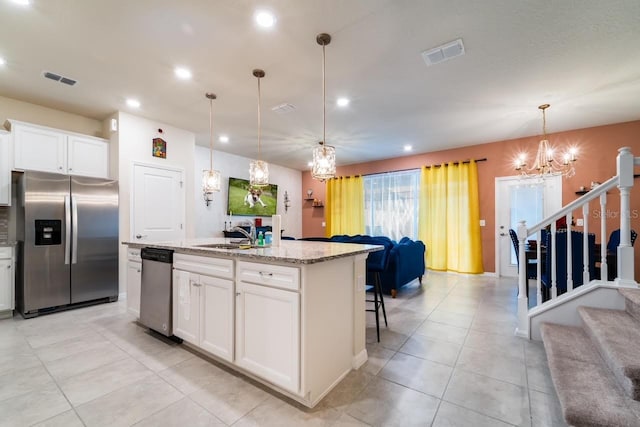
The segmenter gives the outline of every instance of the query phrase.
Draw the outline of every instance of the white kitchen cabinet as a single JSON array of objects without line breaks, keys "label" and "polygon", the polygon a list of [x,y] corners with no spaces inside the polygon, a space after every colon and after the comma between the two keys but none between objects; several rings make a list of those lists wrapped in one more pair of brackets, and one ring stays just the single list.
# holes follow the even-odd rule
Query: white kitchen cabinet
[{"label": "white kitchen cabinet", "polygon": [[[173,286],[173,334],[178,337],[210,353],[230,362],[233,362],[234,326],[234,282],[229,278],[233,276],[233,261],[225,259],[206,258],[177,254],[174,257]],[[213,277],[202,273],[216,274],[222,277]]]},{"label": "white kitchen cabinet", "polygon": [[11,173],[10,150],[10,139],[8,134],[0,130],[0,205],[11,205]]},{"label": "white kitchen cabinet", "polygon": [[127,267],[126,283],[127,287],[127,311],[139,318],[140,314],[141,279],[141,275],[142,267],[140,255],[140,249],[135,249],[129,248],[127,251],[127,256],[128,260]]},{"label": "white kitchen cabinet", "polygon": [[13,248],[9,247],[0,247],[0,317],[8,317],[12,316],[15,305],[15,298],[14,294],[15,282],[15,271],[13,256]]},{"label": "white kitchen cabinet", "polygon": [[10,126],[13,137],[14,168],[21,170],[32,170],[56,173],[108,178],[108,142],[102,139],[32,124],[9,120]]},{"label": "white kitchen cabinet", "polygon": [[[256,283],[249,283],[240,279],[236,285],[236,364],[250,372],[288,391],[299,393],[300,382],[300,294],[295,290],[290,290],[292,282],[298,284],[299,270],[295,268],[244,262],[238,262],[238,278],[253,278]],[[282,289],[264,284],[274,282],[274,286],[286,288]]]}]

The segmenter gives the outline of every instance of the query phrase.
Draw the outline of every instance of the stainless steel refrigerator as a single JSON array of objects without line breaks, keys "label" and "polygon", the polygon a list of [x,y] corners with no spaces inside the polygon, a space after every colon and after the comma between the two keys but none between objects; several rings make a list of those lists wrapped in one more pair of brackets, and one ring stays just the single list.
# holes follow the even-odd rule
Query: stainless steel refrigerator
[{"label": "stainless steel refrigerator", "polygon": [[46,312],[94,302],[118,300],[118,181],[29,171],[17,175],[16,196],[16,235],[18,242],[18,274],[16,282],[16,297],[18,311],[25,317],[33,317]]}]

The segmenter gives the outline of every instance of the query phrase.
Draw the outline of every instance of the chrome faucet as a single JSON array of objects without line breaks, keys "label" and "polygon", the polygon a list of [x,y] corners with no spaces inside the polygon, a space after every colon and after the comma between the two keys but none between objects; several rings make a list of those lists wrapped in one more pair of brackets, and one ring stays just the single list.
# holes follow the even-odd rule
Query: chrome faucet
[{"label": "chrome faucet", "polygon": [[256,231],[255,227],[252,223],[250,227],[250,232],[248,232],[243,228],[236,226],[231,229],[231,231],[235,231],[239,232],[245,236],[249,241],[250,244],[255,244],[256,238]]}]

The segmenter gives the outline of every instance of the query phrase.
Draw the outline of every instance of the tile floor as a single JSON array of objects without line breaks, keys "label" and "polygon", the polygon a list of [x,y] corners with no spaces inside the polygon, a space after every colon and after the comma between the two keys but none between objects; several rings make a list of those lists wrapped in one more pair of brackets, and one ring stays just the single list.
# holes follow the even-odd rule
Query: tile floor
[{"label": "tile floor", "polygon": [[368,313],[367,347],[370,359],[360,370],[351,372],[314,410],[309,410],[268,390],[248,379],[200,357],[180,346],[151,334],[126,313],[126,303],[122,301],[24,320],[18,316],[0,321],[0,426],[225,426],[296,426],[300,425],[343,426],[564,426],[550,377],[542,344],[513,337],[516,320],[516,286],[513,280],[429,273],[421,287],[417,282],[405,287],[396,299],[386,298],[389,327],[381,329],[381,342],[377,344],[373,313]]}]

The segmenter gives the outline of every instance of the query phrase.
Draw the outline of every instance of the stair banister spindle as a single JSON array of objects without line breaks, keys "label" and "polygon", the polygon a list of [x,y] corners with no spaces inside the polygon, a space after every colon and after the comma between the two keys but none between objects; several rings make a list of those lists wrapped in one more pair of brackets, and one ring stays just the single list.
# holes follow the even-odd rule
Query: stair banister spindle
[{"label": "stair banister spindle", "polygon": [[606,224],[606,220],[607,198],[606,193],[600,194],[600,228],[601,242],[602,242],[600,251],[601,265],[601,280],[608,280],[607,246],[604,243],[607,235]]},{"label": "stair banister spindle", "polygon": [[566,236],[567,246],[566,244],[567,256],[566,258],[567,262],[567,292],[573,291],[573,270],[572,247],[572,212],[569,212],[566,216],[566,221],[567,227],[566,232]]},{"label": "stair banister spindle", "polygon": [[537,233],[536,258],[537,261],[536,266],[536,287],[537,291],[536,296],[536,305],[538,306],[542,304],[542,289],[541,276],[542,272],[541,251],[541,240],[542,232],[540,229]]},{"label": "stair banister spindle", "polygon": [[582,206],[583,226],[583,278],[582,283],[585,284],[589,283],[590,279],[589,268],[590,263],[589,260],[591,255],[589,252],[589,238],[588,240],[589,232],[589,223],[588,219],[589,211],[589,202],[587,202]]},{"label": "stair banister spindle", "polygon": [[634,166],[634,158],[629,147],[624,147],[619,149],[619,153],[617,159],[618,185],[620,192],[620,244],[617,250],[617,270],[618,276],[615,281],[619,284],[624,284],[632,286],[637,286],[634,277],[634,253],[633,248],[630,243],[630,190],[634,184],[633,170]]},{"label": "stair banister spindle", "polygon": [[557,296],[557,290],[556,286],[557,282],[556,247],[556,223],[554,220],[551,224],[551,248],[547,248],[547,251],[551,253],[551,299],[555,299]]},{"label": "stair banister spindle", "polygon": [[527,238],[527,230],[525,221],[520,221],[517,230],[517,234],[519,243],[518,248],[519,252],[518,275],[518,325],[516,331],[516,335],[526,338],[529,338],[528,314],[528,295],[526,295],[526,284],[527,264],[525,246],[525,241]]}]

